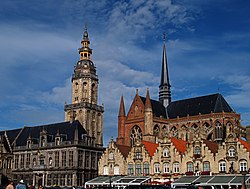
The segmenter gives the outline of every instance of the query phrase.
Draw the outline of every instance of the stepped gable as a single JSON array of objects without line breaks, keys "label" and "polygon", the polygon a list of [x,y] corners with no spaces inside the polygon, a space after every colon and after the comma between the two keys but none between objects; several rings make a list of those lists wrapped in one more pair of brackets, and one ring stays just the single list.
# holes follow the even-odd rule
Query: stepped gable
[{"label": "stepped gable", "polygon": [[[21,128],[17,129],[11,130],[6,130],[6,132],[8,139],[10,143],[11,146],[13,142],[21,131],[23,129]],[[5,134],[4,135],[5,131],[0,131],[0,135],[2,136],[6,135]]]},{"label": "stepped gable", "polygon": [[187,142],[183,140],[175,138],[176,137],[171,137],[171,139],[170,137],[171,141],[179,153],[184,154],[186,150],[186,146]]},{"label": "stepped gable", "polygon": [[249,153],[250,151],[250,145],[247,141],[243,140],[240,138],[238,139],[241,144],[246,148]]},{"label": "stepped gable", "polygon": [[[160,117],[167,118],[165,108],[159,101],[154,100],[150,99],[151,104],[153,112],[153,115],[157,117]],[[146,98],[141,96],[140,97],[144,105],[146,104]]]},{"label": "stepped gable", "polygon": [[177,116],[182,117],[186,117],[187,115],[192,116],[202,114],[210,114],[211,112],[215,113],[224,112],[234,112],[227,102],[226,101],[221,94],[217,93],[215,94],[214,94],[203,96],[192,98],[177,101],[171,102],[167,109],[168,118],[177,118]]},{"label": "stepped gable", "polygon": [[55,137],[58,133],[64,137],[64,140],[71,141],[75,140],[74,139],[76,127],[78,130],[78,139],[80,139],[82,134],[86,134],[87,133],[85,129],[82,126],[79,121],[75,121],[73,122],[64,122],[51,124],[38,126],[28,127],[24,127],[21,133],[17,139],[16,142],[16,146],[25,146],[28,139],[30,136],[32,139],[36,139],[37,141],[38,142],[40,138],[40,132],[44,131],[43,130],[47,133],[48,137],[47,138],[47,142],[53,142],[55,141]]},{"label": "stepped gable", "polygon": [[203,141],[211,152],[214,154],[216,154],[218,151],[218,144],[214,142],[207,140],[203,140]]},{"label": "stepped gable", "polygon": [[145,148],[148,152],[151,157],[153,157],[156,150],[159,145],[159,144],[154,143],[146,141],[142,141],[142,145],[143,144]]},{"label": "stepped gable", "polygon": [[128,158],[127,157],[131,149],[131,147],[130,146],[120,145],[115,143],[115,144],[119,150],[121,154],[122,154],[124,158]]}]

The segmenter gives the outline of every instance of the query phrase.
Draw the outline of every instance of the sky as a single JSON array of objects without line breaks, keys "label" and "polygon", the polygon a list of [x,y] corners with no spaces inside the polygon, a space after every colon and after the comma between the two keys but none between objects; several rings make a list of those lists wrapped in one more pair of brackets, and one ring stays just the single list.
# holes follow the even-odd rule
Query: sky
[{"label": "sky", "polygon": [[173,101],[188,98],[217,93],[221,93],[235,111],[241,114],[241,124],[245,126],[250,125],[250,7],[250,1],[246,0],[135,0],[35,0],[12,0],[10,1],[0,1],[0,130],[12,129],[60,122],[64,121],[64,103],[71,104],[71,77],[73,73],[74,66],[79,59],[78,50],[86,24],[89,34],[90,46],[93,50],[92,58],[96,66],[99,79],[98,104],[105,107],[103,127],[104,145],[108,143],[111,137],[117,138],[117,119],[121,95],[124,95],[125,108],[127,112],[138,88],[140,96],[145,96],[147,88],[149,88],[151,98],[157,100],[160,78],[163,43],[162,35],[166,32],[166,43],[169,74]]}]

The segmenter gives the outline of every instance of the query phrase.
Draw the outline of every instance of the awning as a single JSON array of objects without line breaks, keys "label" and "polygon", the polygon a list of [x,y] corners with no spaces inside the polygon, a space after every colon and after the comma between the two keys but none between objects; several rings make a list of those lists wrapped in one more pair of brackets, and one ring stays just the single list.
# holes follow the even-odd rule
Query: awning
[{"label": "awning", "polygon": [[105,186],[110,187],[108,186],[115,187],[124,187],[130,185],[140,185],[144,183],[147,183],[151,181],[151,178],[146,176],[111,176],[113,177],[107,176],[99,176],[101,177],[97,177],[85,183],[85,188],[88,187],[98,187]]}]

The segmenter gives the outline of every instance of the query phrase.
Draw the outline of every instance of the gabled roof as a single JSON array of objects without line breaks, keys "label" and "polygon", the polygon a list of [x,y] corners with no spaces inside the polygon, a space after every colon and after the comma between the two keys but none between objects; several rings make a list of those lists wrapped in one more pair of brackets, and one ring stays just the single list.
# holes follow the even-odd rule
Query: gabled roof
[{"label": "gabled roof", "polygon": [[64,137],[64,140],[70,141],[74,140],[75,132],[76,128],[78,131],[78,139],[80,139],[82,134],[86,134],[87,133],[85,129],[82,126],[79,121],[76,121],[72,122],[64,122],[51,124],[45,125],[36,126],[30,127],[25,126],[22,130],[15,142],[16,142],[16,146],[25,146],[28,139],[30,137],[33,139],[39,140],[40,136],[40,132],[45,131],[47,134],[47,140],[48,142],[52,142],[55,141],[55,137],[58,133],[59,134]]},{"label": "gabled roof", "polygon": [[[150,99],[151,104],[153,112],[153,115],[157,117],[160,117],[167,118],[166,115],[165,107],[158,101]],[[146,98],[141,96],[140,97],[141,99],[145,106],[146,100]]]},{"label": "gabled roof", "polygon": [[246,148],[249,153],[250,151],[250,144],[249,143],[245,141],[240,138],[239,137],[239,142]]},{"label": "gabled roof", "polygon": [[0,135],[2,136],[6,135],[4,133],[6,132],[10,145],[11,145],[21,131],[23,129],[21,128],[17,129],[3,131],[0,131]]},{"label": "gabled roof", "polygon": [[116,145],[120,152],[123,156],[124,158],[128,158],[127,157],[131,149],[131,147],[129,146],[122,145],[116,144]]},{"label": "gabled roof", "polygon": [[183,140],[172,137],[171,138],[170,137],[171,141],[175,147],[178,152],[182,154],[184,154],[186,150],[186,146],[187,142]]},{"label": "gabled roof", "polygon": [[203,140],[206,145],[210,151],[214,154],[216,154],[218,151],[218,144],[214,142],[207,140]]},{"label": "gabled roof", "polygon": [[229,105],[226,101],[221,94],[217,93],[218,94],[214,94],[203,96],[192,98],[177,101],[171,102],[167,108],[167,113],[169,118],[177,118],[177,116],[182,117],[186,117],[187,115],[192,116],[202,114],[208,114],[212,112],[216,113],[223,112],[233,112],[232,108]]},{"label": "gabled roof", "polygon": [[148,151],[149,155],[152,157],[156,151],[156,150],[159,145],[159,144],[154,143],[146,141],[142,141],[142,143],[147,151]]}]

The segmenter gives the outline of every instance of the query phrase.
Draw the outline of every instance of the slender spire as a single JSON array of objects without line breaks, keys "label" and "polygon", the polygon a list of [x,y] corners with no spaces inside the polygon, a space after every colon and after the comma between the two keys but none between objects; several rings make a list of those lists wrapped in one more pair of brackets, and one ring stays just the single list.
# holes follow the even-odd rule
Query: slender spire
[{"label": "slender spire", "polygon": [[147,87],[146,100],[145,105],[145,109],[151,108],[150,109],[152,108],[150,98],[149,90]]},{"label": "slender spire", "polygon": [[121,98],[120,103],[119,116],[125,116],[125,109],[123,97],[122,95]]},{"label": "slender spire", "polygon": [[163,37],[163,42],[164,40],[163,48],[162,65],[161,75],[161,79],[159,89],[159,101],[166,107],[170,104],[171,100],[171,94],[170,87],[171,87],[169,79],[168,68],[167,60],[166,47],[166,35],[164,32]]}]

